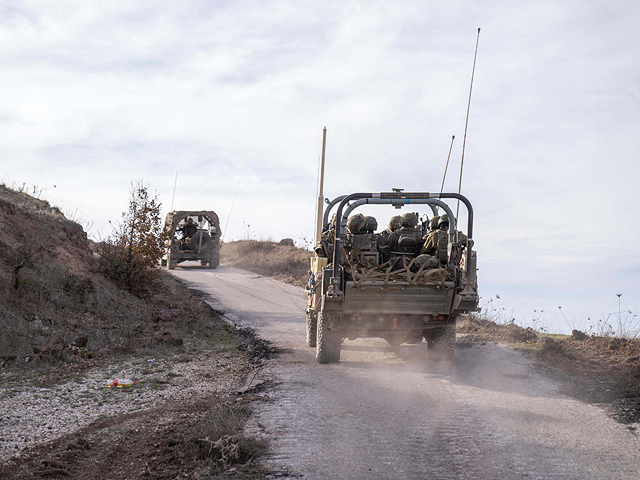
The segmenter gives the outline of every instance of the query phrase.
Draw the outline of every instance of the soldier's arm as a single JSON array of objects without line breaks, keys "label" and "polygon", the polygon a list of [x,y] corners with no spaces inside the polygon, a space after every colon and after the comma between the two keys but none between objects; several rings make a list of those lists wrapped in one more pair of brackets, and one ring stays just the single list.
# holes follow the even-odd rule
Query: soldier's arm
[{"label": "soldier's arm", "polygon": [[431,234],[429,235],[428,235],[427,239],[424,243],[422,248],[420,254],[424,254],[433,255],[433,253],[436,249],[437,245],[437,236],[432,234]]}]

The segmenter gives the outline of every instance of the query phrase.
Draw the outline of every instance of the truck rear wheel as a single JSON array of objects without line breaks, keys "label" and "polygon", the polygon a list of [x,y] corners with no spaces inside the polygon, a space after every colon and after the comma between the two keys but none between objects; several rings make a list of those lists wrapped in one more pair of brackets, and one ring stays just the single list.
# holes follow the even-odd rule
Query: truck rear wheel
[{"label": "truck rear wheel", "polygon": [[322,313],[317,313],[317,333],[316,356],[318,363],[322,364],[339,362],[340,358],[342,339],[340,335],[333,331],[329,330],[327,323],[324,321]]},{"label": "truck rear wheel", "polygon": [[307,345],[310,347],[316,347],[317,331],[317,313],[307,313],[306,316],[307,340]]},{"label": "truck rear wheel", "polygon": [[430,330],[429,330],[425,336],[428,344],[429,353],[434,355],[438,360],[453,360],[455,350],[456,324],[455,319],[445,326]]}]

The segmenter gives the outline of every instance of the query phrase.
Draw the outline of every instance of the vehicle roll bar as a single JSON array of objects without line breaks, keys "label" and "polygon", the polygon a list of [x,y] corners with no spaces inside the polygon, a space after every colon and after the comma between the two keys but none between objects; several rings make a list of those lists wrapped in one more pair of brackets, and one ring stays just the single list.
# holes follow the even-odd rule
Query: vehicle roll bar
[{"label": "vehicle roll bar", "polygon": [[[436,199],[411,199],[409,204],[425,204],[429,206],[434,214],[434,216],[438,214],[438,207],[442,208],[448,215],[450,219],[450,225],[449,232],[452,237],[455,230],[456,224],[456,220],[449,206],[440,200]],[[346,208],[342,218],[342,226],[345,227],[349,216],[353,210],[359,206],[366,204],[387,204],[403,206],[407,203],[402,199],[393,200],[391,204],[387,199],[373,198],[366,198],[357,200],[349,204]]]},{"label": "vehicle roll bar", "polygon": [[[467,241],[467,253],[469,254],[469,243],[472,239],[473,233],[473,208],[470,202],[465,196],[455,193],[443,193],[431,194],[428,192],[384,192],[380,193],[354,193],[343,197],[339,204],[337,212],[337,219],[342,219],[345,206],[353,200],[368,199],[385,200],[374,203],[379,204],[384,204],[399,205],[417,203],[412,201],[432,199],[456,199],[462,202],[466,207],[468,212]],[[337,277],[339,273],[339,268],[341,233],[342,221],[337,221],[335,227],[335,242],[333,256],[333,277]],[[470,266],[470,261],[467,261],[466,266],[468,273]],[[451,219],[456,218],[449,213]],[[450,228],[452,224],[450,219]]]},{"label": "vehicle roll bar", "polygon": [[[347,195],[342,195],[335,198],[331,201],[326,200],[327,206],[324,213],[323,220],[323,231],[327,229],[329,224],[330,218],[330,213],[334,206],[344,199]],[[439,213],[437,207],[442,205],[435,203],[433,204],[429,204],[430,207],[434,216],[437,216]],[[375,202],[364,202],[367,203],[377,203]],[[377,202],[380,203],[388,203],[386,202]],[[414,203],[420,203],[418,202],[411,202]],[[450,215],[451,219],[453,217]],[[361,204],[355,205],[357,206]]]}]

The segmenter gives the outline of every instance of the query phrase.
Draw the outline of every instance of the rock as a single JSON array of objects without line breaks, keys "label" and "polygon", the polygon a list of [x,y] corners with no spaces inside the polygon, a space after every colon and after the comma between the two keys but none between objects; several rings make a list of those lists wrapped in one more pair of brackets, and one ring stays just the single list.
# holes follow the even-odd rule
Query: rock
[{"label": "rock", "polygon": [[293,239],[289,238],[285,238],[280,240],[279,244],[285,246],[294,247],[295,245]]},{"label": "rock", "polygon": [[88,335],[81,335],[75,339],[71,345],[75,347],[82,348],[86,348],[86,347],[88,343]]}]

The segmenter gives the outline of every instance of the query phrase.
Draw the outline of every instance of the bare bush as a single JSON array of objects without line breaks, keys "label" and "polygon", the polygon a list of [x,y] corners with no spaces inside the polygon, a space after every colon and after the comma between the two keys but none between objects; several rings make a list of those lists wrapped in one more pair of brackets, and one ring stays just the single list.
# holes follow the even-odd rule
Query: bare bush
[{"label": "bare bush", "polygon": [[117,285],[137,296],[143,297],[149,294],[153,288],[156,276],[154,270],[158,265],[162,252],[162,228],[160,212],[161,206],[157,194],[152,196],[142,182],[132,183],[130,192],[129,207],[127,211],[122,213],[123,220],[116,228],[113,234],[103,243],[100,254],[103,261],[103,270]]}]

